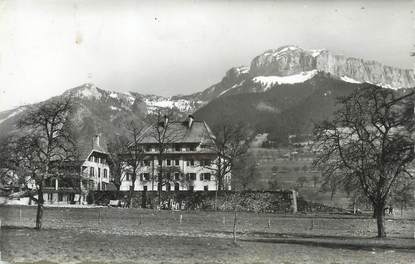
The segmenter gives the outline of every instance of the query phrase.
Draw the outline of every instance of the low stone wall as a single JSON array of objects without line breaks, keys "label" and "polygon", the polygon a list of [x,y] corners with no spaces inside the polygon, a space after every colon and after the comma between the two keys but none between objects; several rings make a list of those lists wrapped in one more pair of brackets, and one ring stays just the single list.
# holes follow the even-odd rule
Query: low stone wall
[{"label": "low stone wall", "polygon": [[[215,202],[218,210],[227,211],[234,210],[236,204],[239,211],[268,212],[292,212],[292,191],[246,191],[242,192],[228,191],[206,191],[194,192],[180,191],[178,192],[162,192],[163,209],[171,208],[181,210],[211,210],[215,209]],[[129,191],[92,191],[86,200],[90,203],[94,203],[100,205],[108,205],[110,200],[119,200],[124,203],[127,202]],[[132,207],[153,208],[158,207],[158,193],[155,191],[133,191]]]}]

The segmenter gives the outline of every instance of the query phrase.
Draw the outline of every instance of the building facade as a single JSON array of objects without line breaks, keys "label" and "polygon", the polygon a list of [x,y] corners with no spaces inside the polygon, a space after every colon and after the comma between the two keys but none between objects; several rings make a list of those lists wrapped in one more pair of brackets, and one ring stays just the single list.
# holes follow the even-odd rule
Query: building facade
[{"label": "building facade", "polygon": [[[137,178],[134,186],[134,190],[143,191],[143,190],[154,191],[158,190],[158,178],[159,172],[163,174],[162,191],[210,191],[218,189],[217,180],[215,177],[217,156],[212,148],[214,136],[207,124],[203,121],[195,121],[193,117],[189,116],[185,121],[177,122],[169,122],[167,118],[163,124],[156,125],[166,125],[169,138],[164,142],[165,150],[160,160],[159,148],[160,144],[152,133],[152,127],[147,128],[143,133],[141,137],[140,144],[143,150],[143,158],[137,171]],[[132,171],[128,167],[123,174],[120,190],[129,190],[132,185]],[[225,176],[224,183],[224,189],[230,189],[231,172]]]},{"label": "building facade", "polygon": [[100,135],[95,135],[93,138],[92,147],[85,147],[81,152],[80,160],[64,164],[62,169],[63,175],[50,178],[46,183],[44,189],[44,200],[46,204],[51,204],[62,203],[66,204],[75,203],[86,203],[86,198],[89,192],[90,191],[103,190],[107,190],[110,182],[110,167],[109,167],[111,160],[109,153],[101,145],[101,139]]}]

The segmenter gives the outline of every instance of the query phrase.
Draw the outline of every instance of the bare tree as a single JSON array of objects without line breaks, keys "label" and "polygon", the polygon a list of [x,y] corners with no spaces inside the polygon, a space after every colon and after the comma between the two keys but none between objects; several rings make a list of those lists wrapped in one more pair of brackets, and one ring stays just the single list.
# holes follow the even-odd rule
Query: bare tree
[{"label": "bare tree", "polygon": [[71,131],[70,116],[72,108],[72,103],[71,98],[56,98],[48,102],[38,105],[29,110],[23,118],[19,120],[18,127],[28,131],[27,135],[20,137],[14,144],[15,152],[20,161],[20,166],[25,168],[29,179],[35,183],[37,198],[31,197],[37,204],[36,229],[41,229],[42,225],[43,209],[44,200],[43,199],[43,192],[46,180],[54,177],[58,174],[63,162],[77,159],[76,145],[72,137]]},{"label": "bare tree", "polygon": [[221,190],[225,189],[225,178],[233,170],[236,160],[248,151],[249,137],[249,129],[242,123],[235,124],[228,122],[224,122],[218,125],[213,128],[214,138],[207,144],[207,148],[214,152],[217,157],[209,168],[214,171],[216,182],[217,180],[217,189]]},{"label": "bare tree", "polygon": [[156,147],[158,163],[159,165],[157,171],[157,185],[159,206],[161,207],[162,203],[162,195],[161,197],[162,188],[168,181],[166,171],[164,168],[163,162],[165,158],[168,148],[172,146],[173,143],[180,139],[181,135],[177,123],[171,122],[172,113],[168,113],[164,114],[159,110],[153,115],[149,117],[149,122],[151,125],[147,132],[148,138],[152,139]]},{"label": "bare tree", "polygon": [[20,183],[19,178],[17,172],[19,168],[19,161],[15,155],[15,151],[14,151],[12,142],[15,141],[13,137],[9,135],[9,136],[0,139],[0,184],[5,185],[15,185]]},{"label": "bare tree", "polygon": [[225,121],[213,127],[213,135],[207,135],[211,140],[207,141],[205,147],[213,153],[216,157],[210,165],[204,166],[211,170],[215,176],[216,186],[217,186],[215,196],[215,210],[216,208],[218,191],[226,188],[229,183],[225,182],[227,176],[230,175],[235,166],[237,160],[248,151],[249,143],[251,139],[252,135],[246,125],[242,123],[234,123]]},{"label": "bare tree", "polygon": [[411,135],[414,129],[413,104],[408,108],[407,101],[413,97],[413,92],[403,95],[388,89],[384,89],[370,85],[365,85],[348,96],[339,99],[340,108],[335,113],[332,121],[325,121],[315,127],[317,157],[314,162],[324,173],[326,182],[331,180],[348,189],[359,188],[372,203],[377,222],[378,237],[385,237],[384,218],[384,208],[391,190],[397,182],[407,171],[407,167],[414,158],[414,147]]},{"label": "bare tree", "polygon": [[128,200],[127,205],[129,207],[133,206],[132,205],[132,198],[135,186],[136,178],[137,180],[138,169],[140,165],[144,158],[144,150],[142,144],[141,144],[143,128],[144,128],[143,124],[139,124],[131,120],[126,126],[128,133],[129,142],[127,147],[125,149],[124,161],[127,167],[132,169],[132,174]]},{"label": "bare tree", "polygon": [[402,178],[398,180],[397,184],[394,187],[392,191],[391,203],[390,205],[391,207],[393,202],[399,205],[401,213],[401,216],[403,216],[403,212],[407,207],[408,206],[413,206],[415,203],[415,199],[414,195],[415,191],[415,184],[412,178],[410,177],[402,177]]},{"label": "bare tree", "polygon": [[252,153],[248,152],[240,156],[235,163],[233,174],[233,178],[234,178],[233,182],[235,182],[235,186],[237,185],[239,189],[244,191],[254,189],[257,184],[260,177],[260,173],[255,156]]},{"label": "bare tree", "polygon": [[126,149],[128,145],[128,138],[122,135],[116,135],[109,141],[108,146],[108,151],[111,157],[112,161],[110,164],[111,176],[111,181],[118,191],[120,188],[125,176],[124,172],[126,167],[125,158]]}]

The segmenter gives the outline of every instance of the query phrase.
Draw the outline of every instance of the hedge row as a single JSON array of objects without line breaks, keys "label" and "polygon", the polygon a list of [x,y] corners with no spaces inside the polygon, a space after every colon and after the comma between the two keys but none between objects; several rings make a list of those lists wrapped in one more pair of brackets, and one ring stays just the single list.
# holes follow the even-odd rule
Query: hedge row
[{"label": "hedge row", "polygon": [[[289,212],[292,210],[291,203],[292,205],[291,191],[246,191],[242,192],[228,191],[214,191],[192,192],[182,192],[162,192],[162,209],[168,209],[193,210],[211,210],[215,209],[215,202],[217,210],[228,211],[234,210],[236,205],[238,211],[269,212]],[[103,205],[108,205],[110,200],[119,200],[127,203],[129,191],[95,191],[90,193],[88,198],[88,202]],[[132,207],[158,208],[158,193],[155,191],[133,191]]]}]

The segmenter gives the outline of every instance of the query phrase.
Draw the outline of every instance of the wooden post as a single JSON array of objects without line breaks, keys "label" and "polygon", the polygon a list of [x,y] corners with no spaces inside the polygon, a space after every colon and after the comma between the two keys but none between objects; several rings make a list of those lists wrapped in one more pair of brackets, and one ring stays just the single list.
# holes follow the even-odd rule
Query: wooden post
[{"label": "wooden post", "polygon": [[20,207],[19,209],[19,221],[21,225],[22,223],[22,211]]},{"label": "wooden post", "polygon": [[179,223],[182,224],[182,214],[180,214]]},{"label": "wooden post", "polygon": [[272,227],[271,226],[270,218],[268,218],[268,228]]},{"label": "wooden post", "polygon": [[223,225],[226,225],[226,219],[224,215],[223,218]]},{"label": "wooden post", "polygon": [[237,212],[235,207],[234,217],[233,230],[233,241],[236,245],[237,238],[236,240],[236,232],[237,216]]},{"label": "wooden post", "polygon": [[313,230],[314,226],[314,219],[311,220],[311,225],[310,230]]},{"label": "wooden post", "polygon": [[143,216],[139,215],[139,225],[142,225],[142,217]]},{"label": "wooden post", "polygon": [[294,190],[292,190],[292,211],[293,213],[297,213],[297,192]]},{"label": "wooden post", "polygon": [[99,207],[98,212],[99,212],[98,217],[98,222],[101,223],[101,210]]}]

